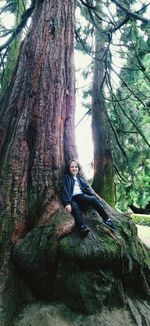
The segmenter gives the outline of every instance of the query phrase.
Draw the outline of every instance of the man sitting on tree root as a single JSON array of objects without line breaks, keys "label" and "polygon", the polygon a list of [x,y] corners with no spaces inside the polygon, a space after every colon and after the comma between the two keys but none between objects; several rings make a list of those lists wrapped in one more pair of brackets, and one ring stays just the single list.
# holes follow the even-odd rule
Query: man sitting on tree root
[{"label": "man sitting on tree root", "polygon": [[90,230],[88,226],[84,224],[82,214],[82,210],[88,206],[92,206],[99,214],[102,218],[105,225],[111,229],[115,231],[115,227],[113,222],[108,216],[104,210],[99,200],[95,195],[94,191],[83,176],[81,176],[81,167],[77,161],[73,159],[69,163],[66,169],[66,172],[63,179],[62,184],[62,201],[64,205],[66,211],[72,213],[73,216],[78,229],[81,234],[86,235]]}]

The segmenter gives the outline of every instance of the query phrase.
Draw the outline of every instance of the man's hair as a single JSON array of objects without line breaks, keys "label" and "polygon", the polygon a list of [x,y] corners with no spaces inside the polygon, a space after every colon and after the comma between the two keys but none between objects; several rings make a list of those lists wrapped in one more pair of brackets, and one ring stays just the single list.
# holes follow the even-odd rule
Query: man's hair
[{"label": "man's hair", "polygon": [[71,159],[68,163],[66,167],[65,173],[66,172],[68,174],[70,174],[70,166],[72,162],[75,162],[77,164],[78,168],[78,174],[80,174],[82,169],[81,170],[81,166],[79,162],[75,159]]}]

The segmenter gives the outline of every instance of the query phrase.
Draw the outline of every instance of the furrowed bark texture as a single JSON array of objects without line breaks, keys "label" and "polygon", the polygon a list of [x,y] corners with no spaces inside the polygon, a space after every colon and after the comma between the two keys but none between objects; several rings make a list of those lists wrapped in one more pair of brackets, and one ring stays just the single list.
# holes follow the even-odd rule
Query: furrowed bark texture
[{"label": "furrowed bark texture", "polygon": [[[114,205],[114,193],[113,168],[113,163],[110,146],[110,137],[108,121],[105,102],[103,97],[102,90],[104,80],[105,70],[106,50],[104,36],[101,32],[102,27],[100,22],[101,21],[97,20],[97,27],[95,30],[95,58],[93,76],[92,106],[92,129],[94,148],[94,177],[92,185],[94,189],[102,198],[106,200],[109,204]],[[98,9],[101,5],[97,0]]]},{"label": "furrowed bark texture", "polygon": [[2,165],[1,178],[6,181],[2,186],[7,194],[6,198],[1,199],[4,212],[7,207],[15,221],[16,217],[22,220],[22,228],[26,225],[32,226],[40,212],[35,207],[41,206],[42,203],[53,198],[58,192],[60,172],[60,166],[66,160],[76,154],[73,131],[74,121],[74,83],[73,60],[73,29],[74,24],[72,23],[74,8],[73,1],[69,4],[65,1],[62,9],[61,1],[57,1],[57,5],[53,6],[53,1],[39,1],[33,19],[32,28],[25,41],[22,47],[18,62],[18,66],[9,89],[7,97],[5,95],[1,110],[1,118],[2,122],[1,135],[1,167]]},{"label": "furrowed bark texture", "polygon": [[[67,160],[76,156],[76,150],[74,140],[74,114],[75,96],[73,52],[74,32],[74,19],[75,5],[74,0],[54,1],[47,0],[43,1],[38,0],[36,4],[31,29],[22,44],[17,66],[10,85],[1,102],[0,111],[1,128],[0,133],[0,148],[1,166],[0,193],[1,211],[0,215],[1,219],[1,275],[6,279],[8,268],[9,255],[11,244],[24,235],[37,224],[50,220],[51,213],[58,209],[59,205],[58,195],[60,190],[60,183],[61,169]],[[3,293],[5,284],[3,279]]]}]

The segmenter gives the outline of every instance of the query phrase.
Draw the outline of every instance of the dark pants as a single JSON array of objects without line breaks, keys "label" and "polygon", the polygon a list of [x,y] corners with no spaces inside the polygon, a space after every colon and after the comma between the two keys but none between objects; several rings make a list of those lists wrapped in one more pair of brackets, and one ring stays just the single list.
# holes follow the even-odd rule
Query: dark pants
[{"label": "dark pants", "polygon": [[109,218],[108,217],[102,206],[100,202],[96,196],[92,195],[91,196],[83,193],[75,196],[74,195],[71,202],[72,210],[72,214],[74,218],[76,223],[79,228],[84,224],[82,215],[82,211],[83,209],[89,207],[87,206],[91,206],[97,211],[104,221],[105,221]]}]

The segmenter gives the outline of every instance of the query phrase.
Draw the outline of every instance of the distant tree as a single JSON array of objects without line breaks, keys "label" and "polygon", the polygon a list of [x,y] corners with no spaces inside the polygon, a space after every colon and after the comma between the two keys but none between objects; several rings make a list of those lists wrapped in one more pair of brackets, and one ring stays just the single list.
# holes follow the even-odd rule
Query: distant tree
[{"label": "distant tree", "polygon": [[[107,36],[103,32],[103,28],[102,23],[98,17],[96,20],[95,34],[94,63],[93,71],[92,110],[92,128],[94,147],[94,176],[93,180],[92,185],[96,192],[109,203],[113,206],[114,204],[114,181],[113,164],[110,143],[109,123],[106,108],[106,104],[105,100],[103,96],[103,87],[105,72],[105,63],[108,59],[107,55],[106,42]],[[97,16],[101,10],[102,4],[101,6],[97,0],[96,4],[97,8]]]},{"label": "distant tree", "polygon": [[[145,121],[143,107],[148,105],[149,100],[148,89],[149,72],[144,66],[142,62],[143,55],[149,52],[148,42],[142,41],[141,32],[149,39],[148,34],[148,25],[145,18],[138,15],[145,12],[147,5],[143,5],[141,9],[134,14],[131,10],[131,6],[136,1],[130,1],[126,7],[122,2],[113,1],[116,5],[116,12],[115,17],[111,12],[111,2],[107,4],[107,9],[104,4],[98,7],[93,2],[93,8],[87,5],[85,12],[81,8],[81,13],[87,18],[90,26],[83,29],[78,27],[78,39],[82,46],[83,51],[89,53],[96,62],[94,71],[94,75],[99,75],[96,81],[94,76],[94,97],[99,87],[99,90],[96,96],[97,103],[103,103],[103,110],[105,113],[105,118],[109,123],[109,125],[103,121],[104,114],[100,117],[100,109],[95,115],[95,123],[91,124],[94,136],[94,157],[95,175],[100,176],[94,178],[93,185],[99,194],[106,199],[105,184],[109,192],[109,197],[111,201],[110,193],[113,193],[113,179],[107,177],[107,173],[113,169],[117,187],[117,206],[121,197],[122,199],[119,208],[127,207],[128,203],[128,196],[125,197],[126,185],[129,191],[129,183],[123,173],[127,170],[130,177],[130,157],[131,149],[128,140],[129,133],[121,132],[123,124],[129,125],[135,129],[141,142],[142,149],[146,145],[146,152],[149,145],[147,139],[147,135],[141,125]],[[101,149],[101,157],[98,153],[101,145],[104,149],[104,142],[96,141],[100,132],[102,135],[102,128],[106,128],[103,137],[106,142],[106,148],[113,158],[113,168],[112,166],[112,158],[105,174],[102,162],[106,162],[104,153]],[[97,37],[101,51],[94,52],[94,49],[88,46],[91,42],[91,36],[95,30]],[[145,92],[146,96],[140,92],[136,80],[139,80],[139,73],[142,74],[141,85],[144,77],[146,85]],[[140,125],[137,124],[137,114],[133,114],[134,109],[129,109],[136,107],[138,100],[140,107]],[[84,94],[87,104],[87,96],[91,97],[91,90],[85,89]],[[119,65],[124,60],[126,64],[118,73]],[[115,85],[114,78],[120,80],[119,86]],[[93,113],[92,108],[87,105],[88,112]],[[123,183],[122,192],[120,189],[120,179]],[[115,34],[119,31],[119,36],[118,42]],[[138,24],[140,19],[142,19],[142,24]],[[140,151],[137,143],[137,153]],[[133,75],[135,80],[133,86]],[[87,76],[88,71],[83,75]],[[116,57],[116,53],[118,57],[118,63]],[[101,82],[101,87],[97,84]],[[107,124],[109,127],[109,134]]]}]

